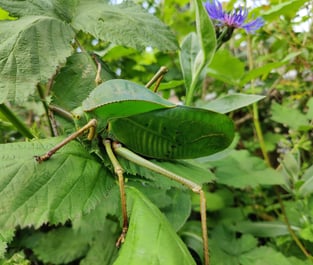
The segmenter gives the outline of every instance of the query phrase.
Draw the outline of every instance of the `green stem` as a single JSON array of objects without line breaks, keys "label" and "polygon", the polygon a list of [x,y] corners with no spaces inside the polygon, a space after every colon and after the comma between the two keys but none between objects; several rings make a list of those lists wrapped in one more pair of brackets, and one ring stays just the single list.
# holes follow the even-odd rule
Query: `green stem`
[{"label": "green stem", "polygon": [[3,102],[1,105],[0,103],[0,111],[14,126],[24,137],[32,139],[34,136],[30,131],[26,125],[7,107]]},{"label": "green stem", "polygon": [[[261,151],[265,161],[270,168],[271,166],[271,164],[266,147],[259,119],[259,115],[257,103],[253,103],[253,121],[256,132],[257,137],[259,141]],[[251,39],[252,38],[248,37],[247,54],[248,60],[249,70],[253,70],[254,66],[252,48]],[[254,90],[254,86],[252,83],[251,85]]]},{"label": "green stem", "polygon": [[49,112],[49,107],[46,101],[45,96],[44,90],[41,84],[38,84],[37,89],[38,87],[38,92],[40,97],[45,110],[46,116],[47,116],[50,129],[50,130],[52,136],[56,136],[56,133],[54,129],[52,118]]}]

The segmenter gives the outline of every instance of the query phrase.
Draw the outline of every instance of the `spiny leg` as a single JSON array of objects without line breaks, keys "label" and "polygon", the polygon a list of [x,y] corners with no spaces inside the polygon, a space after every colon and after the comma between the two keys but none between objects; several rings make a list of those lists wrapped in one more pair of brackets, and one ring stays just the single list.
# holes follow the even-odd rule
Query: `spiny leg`
[{"label": "spiny leg", "polygon": [[95,134],[95,129],[97,125],[97,120],[95,119],[91,119],[88,123],[78,130],[66,138],[43,155],[39,156],[35,156],[35,157],[38,162],[42,162],[47,160],[55,153],[64,146],[71,141],[75,139],[86,131],[89,130],[89,133],[87,137],[91,141]]},{"label": "spiny leg", "polygon": [[109,158],[113,166],[115,174],[118,176],[119,187],[120,191],[120,197],[121,201],[122,213],[123,223],[122,232],[116,243],[117,248],[118,247],[124,242],[128,228],[128,222],[127,211],[126,200],[125,189],[124,184],[123,169],[117,159],[113,152],[111,145],[111,141],[107,139],[106,139],[102,141],[104,145]]},{"label": "spiny leg", "polygon": [[114,152],[118,155],[130,161],[139,165],[147,168],[162,175],[178,182],[182,184],[190,189],[194,192],[200,194],[200,207],[201,223],[203,244],[204,264],[209,265],[208,237],[207,225],[206,224],[207,220],[206,215],[206,198],[201,186],[176,174],[161,167],[155,164],[150,161],[145,159],[126,148],[122,147],[121,144],[114,142],[113,145]]}]

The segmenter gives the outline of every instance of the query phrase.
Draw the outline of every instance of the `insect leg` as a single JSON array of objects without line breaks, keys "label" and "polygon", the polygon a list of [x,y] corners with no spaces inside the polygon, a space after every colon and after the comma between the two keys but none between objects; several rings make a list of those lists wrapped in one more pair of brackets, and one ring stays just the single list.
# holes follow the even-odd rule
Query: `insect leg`
[{"label": "insect leg", "polygon": [[89,122],[77,131],[72,134],[66,138],[43,155],[39,156],[35,156],[36,161],[41,162],[48,160],[51,156],[64,146],[71,141],[75,139],[86,131],[89,130],[89,133],[87,137],[89,140],[93,140],[92,139],[95,134],[95,129],[97,125],[97,120],[95,119],[91,119]]},{"label": "insect leg", "polygon": [[102,141],[104,145],[109,158],[113,166],[115,174],[118,176],[119,187],[120,191],[120,195],[122,211],[123,223],[122,232],[116,243],[117,248],[118,247],[124,242],[128,228],[128,219],[127,214],[126,199],[124,183],[123,169],[117,159],[112,149],[111,142],[110,140],[106,139]]},{"label": "insect leg", "polygon": [[156,83],[155,88],[154,86],[153,92],[156,92],[158,88],[160,83],[164,76],[168,71],[168,68],[164,66],[162,66],[158,71],[152,78],[145,86],[148,88],[149,88],[155,83]]},{"label": "insect leg", "polygon": [[113,143],[113,148],[115,153],[120,156],[132,162],[144,167],[180,183],[192,190],[194,192],[200,194],[200,208],[201,222],[203,245],[204,265],[209,265],[208,237],[206,212],[206,198],[201,186],[176,174],[161,167],[155,164],[150,161],[145,159],[126,148],[122,147],[120,143]]}]

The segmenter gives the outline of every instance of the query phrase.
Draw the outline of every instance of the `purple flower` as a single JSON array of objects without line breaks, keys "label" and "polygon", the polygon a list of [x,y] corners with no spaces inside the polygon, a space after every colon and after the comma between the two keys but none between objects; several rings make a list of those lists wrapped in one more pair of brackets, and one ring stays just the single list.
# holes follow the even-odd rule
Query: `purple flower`
[{"label": "purple flower", "polygon": [[205,3],[205,7],[211,19],[218,21],[218,26],[225,26],[232,29],[238,28],[242,28],[248,33],[253,33],[265,24],[262,18],[258,18],[247,23],[246,20],[248,15],[248,11],[245,9],[240,8],[236,9],[231,12],[227,12],[223,10],[222,5],[219,1],[215,0],[209,0],[209,1]]}]

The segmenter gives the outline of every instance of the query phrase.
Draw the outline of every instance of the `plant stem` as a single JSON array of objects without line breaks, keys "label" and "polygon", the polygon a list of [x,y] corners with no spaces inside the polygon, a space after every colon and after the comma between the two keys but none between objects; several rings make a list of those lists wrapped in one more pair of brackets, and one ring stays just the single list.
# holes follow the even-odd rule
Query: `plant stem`
[{"label": "plant stem", "polygon": [[45,96],[44,90],[41,84],[38,84],[37,89],[38,87],[38,92],[40,97],[45,110],[46,116],[47,116],[50,129],[52,136],[57,136],[57,131],[55,130],[55,126],[53,126],[54,123],[52,115],[49,109],[49,107],[46,101]]},{"label": "plant stem", "polygon": [[[269,158],[264,139],[263,134],[260,123],[259,119],[259,115],[257,103],[253,103],[253,119],[254,125],[256,132],[257,138],[258,138],[262,154],[266,163],[270,167],[272,166]],[[253,56],[252,49],[251,40],[250,36],[248,36],[247,47],[247,54],[248,60],[249,70],[252,70],[254,67]],[[254,88],[253,84],[251,84],[252,88]]]},{"label": "plant stem", "polygon": [[[306,257],[312,260],[313,259],[309,252],[306,249],[302,243],[299,239],[294,231],[293,231],[287,215],[286,213],[285,206],[282,199],[281,198],[280,192],[276,186],[275,190],[278,201],[280,205],[282,215],[285,223],[287,227],[289,233],[296,244],[300,249]],[[256,131],[257,137],[259,141],[261,150],[265,161],[269,167],[272,167],[266,148],[265,143],[263,136],[262,130],[260,125],[258,108],[257,103],[253,103],[253,118],[254,126]],[[248,48],[247,57],[248,55],[249,70],[252,70],[254,67],[252,51],[251,39],[248,35],[247,48]],[[253,88],[253,84],[251,84],[252,86]]]},{"label": "plant stem", "polygon": [[7,107],[3,102],[1,105],[0,103],[0,111],[14,126],[24,137],[32,139],[34,136],[30,131],[26,125]]}]

